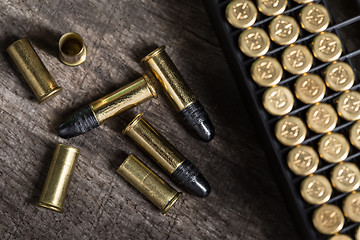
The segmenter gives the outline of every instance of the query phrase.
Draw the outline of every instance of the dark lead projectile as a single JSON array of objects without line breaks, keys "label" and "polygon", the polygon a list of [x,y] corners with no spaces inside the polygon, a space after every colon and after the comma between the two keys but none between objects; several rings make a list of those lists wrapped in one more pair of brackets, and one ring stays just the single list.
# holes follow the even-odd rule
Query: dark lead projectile
[{"label": "dark lead projectile", "polygon": [[172,178],[178,185],[190,193],[200,197],[205,197],[209,195],[211,191],[211,187],[205,178],[195,166],[188,160],[148,123],[142,116],[142,114],[138,114],[128,125],[123,131],[123,133],[131,138],[151,156]]},{"label": "dark lead projectile", "polygon": [[59,136],[63,138],[70,138],[87,132],[94,128],[95,128],[117,115],[147,100],[158,97],[150,79],[144,74],[142,77],[119,89],[94,102],[90,103],[88,106],[74,114],[72,117],[60,125],[58,129]]},{"label": "dark lead projectile", "polygon": [[202,105],[196,98],[194,94],[186,83],[179,71],[166,52],[164,46],[161,46],[142,59],[142,61],[153,73],[160,83],[163,89],[176,108],[178,112],[180,112],[183,119],[190,128],[192,128],[203,141],[208,142],[214,138],[215,132],[213,125],[207,113]]}]

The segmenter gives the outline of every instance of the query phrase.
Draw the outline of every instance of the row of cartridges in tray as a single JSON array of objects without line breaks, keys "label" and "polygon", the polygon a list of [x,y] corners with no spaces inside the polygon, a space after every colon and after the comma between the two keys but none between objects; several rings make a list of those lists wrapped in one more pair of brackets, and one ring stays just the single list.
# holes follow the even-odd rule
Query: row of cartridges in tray
[{"label": "row of cartridges in tray", "polygon": [[[308,128],[316,134],[324,134],[318,142],[318,152],[312,146],[301,145],[307,136],[307,128],[301,117],[291,115],[281,118],[275,125],[275,136],[281,144],[293,147],[288,153],[287,162],[289,169],[296,175],[305,176],[300,185],[300,194],[307,203],[318,205],[323,204],[313,212],[313,224],[316,230],[323,234],[330,235],[335,234],[331,239],[344,240],[352,239],[348,235],[336,233],[342,230],[345,222],[345,215],[351,222],[360,222],[360,193],[356,192],[360,185],[360,172],[358,166],[354,163],[346,160],[350,151],[350,145],[344,134],[332,132],[339,122],[338,115],[346,121],[355,123],[351,126],[348,134],[351,143],[358,151],[360,147],[360,93],[351,89],[355,81],[355,74],[350,65],[344,62],[337,62],[342,53],[342,47],[340,39],[333,33],[325,32],[330,22],[329,13],[323,5],[306,0],[296,0],[297,3],[310,3],[302,7],[299,16],[300,24],[302,28],[311,33],[319,33],[311,42],[312,54],[305,45],[294,44],[300,35],[300,28],[295,18],[281,14],[286,10],[287,0],[269,1],[257,0],[257,7],[262,14],[269,16],[279,15],[272,19],[268,26],[269,36],[263,28],[251,27],[257,20],[257,10],[254,3],[248,0],[233,0],[228,5],[225,12],[226,19],[233,27],[243,29],[238,39],[238,44],[241,51],[249,57],[259,57],[253,63],[250,70],[250,74],[255,83],[262,87],[267,87],[262,96],[262,102],[266,111],[273,116],[282,116],[291,112],[295,104],[295,97],[305,105],[312,104],[304,115]],[[323,72],[324,82],[318,74],[306,73],[311,69],[313,62],[313,56],[323,62],[331,62]],[[270,39],[278,45],[288,45],[281,54],[281,65],[277,58],[264,56],[270,49]],[[294,93],[287,87],[278,85],[283,77],[283,69],[294,75],[300,75],[293,84]],[[337,99],[336,111],[331,104],[321,102],[326,94],[326,86],[334,92],[343,92]],[[332,186],[339,192],[348,193],[342,204],[342,211],[337,204],[324,204],[330,200],[333,192]],[[336,164],[330,173],[330,182],[325,175],[315,174],[320,164],[319,156],[324,160],[323,164]],[[356,230],[356,237],[360,240],[360,231]]]},{"label": "row of cartridges in tray", "polygon": [[[141,60],[150,71],[138,79],[98,100],[91,103],[76,113],[69,119],[59,126],[58,131],[61,138],[69,138],[85,133],[123,112],[147,100],[158,97],[151,79],[153,74],[160,84],[188,126],[193,129],[202,140],[208,142],[215,136],[214,128],[204,108],[197,99],[168,55],[165,51],[165,47],[159,47]],[[173,181],[185,190],[199,197],[207,197],[211,190],[210,185],[200,171],[149,123],[139,113],[122,132],[128,136],[146,151],[171,177]],[[131,153],[116,171],[142,193],[164,213],[175,203],[181,194],[162,179],[135,156]],[[58,144],[54,154],[38,205],[55,211],[62,212],[67,190],[72,176],[79,153],[79,149],[62,144]],[[21,39],[8,46],[7,51],[38,99],[40,104],[58,93],[61,89],[44,65],[27,39]],[[85,61],[87,53],[85,45],[80,35],[72,32],[63,35],[59,41],[59,58],[65,64],[71,66],[77,66]]]}]

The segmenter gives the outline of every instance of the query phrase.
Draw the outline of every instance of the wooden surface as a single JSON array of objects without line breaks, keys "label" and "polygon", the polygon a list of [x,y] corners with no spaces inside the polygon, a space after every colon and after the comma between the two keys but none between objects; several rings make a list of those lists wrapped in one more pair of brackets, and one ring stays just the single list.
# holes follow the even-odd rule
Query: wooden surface
[{"label": "wooden surface", "polygon": [[[75,1],[64,0],[30,1],[1,1],[0,6],[0,85],[0,112],[1,116],[0,133],[0,239],[263,239],[298,239],[284,202],[271,173],[256,133],[242,104],[208,17],[201,2],[190,0],[128,1]],[[159,88],[159,98],[145,103],[98,128],[84,135],[66,141],[58,137],[55,129],[65,118],[79,108],[137,78],[143,73],[144,69],[139,63],[142,57],[157,45],[166,45],[168,52],[193,90],[206,108],[215,126],[217,134],[212,142],[204,143],[193,137],[178,120],[176,112]],[[203,200],[184,193],[178,203],[164,216],[148,201],[116,173],[116,169],[128,153],[135,153],[153,169],[170,182],[169,178],[129,139],[121,134],[122,129],[139,112],[143,112],[146,118],[202,171],[212,185],[212,194]],[[39,105],[30,89],[16,69],[5,51],[10,42],[24,36],[30,40],[47,67],[63,90],[59,95],[47,103]],[[65,143],[80,149],[80,157],[70,186],[63,215],[35,206],[41,191],[56,143]],[[57,59],[57,41],[61,34],[70,31],[75,31],[83,37],[88,50],[88,58],[81,66],[72,68],[64,65]]]}]

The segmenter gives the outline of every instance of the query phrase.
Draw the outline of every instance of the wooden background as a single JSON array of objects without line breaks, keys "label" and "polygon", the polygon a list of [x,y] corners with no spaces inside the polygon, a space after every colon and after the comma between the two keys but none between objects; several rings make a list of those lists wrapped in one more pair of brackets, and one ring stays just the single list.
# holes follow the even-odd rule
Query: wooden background
[{"label": "wooden background", "polygon": [[[284,202],[271,173],[266,158],[235,86],[203,5],[200,1],[186,0],[130,1],[100,0],[80,1],[60,0],[34,1],[5,1],[0,2],[0,116],[0,239],[263,239],[298,239]],[[125,113],[104,125],[84,135],[67,140],[58,137],[55,129],[69,115],[81,107],[139,77],[145,69],[138,62],[157,45],[166,45],[168,52],[208,112],[215,126],[217,135],[211,143],[203,143],[186,130],[165,95],[159,90],[159,97]],[[169,212],[164,216],[148,201],[116,173],[116,169],[127,154],[135,153],[154,170],[170,182],[167,176],[129,139],[121,134],[122,129],[139,112],[144,112],[144,116],[203,172],[212,186],[212,194],[203,200],[185,193]],[[5,51],[7,46],[20,37],[25,37],[29,39],[45,64],[63,90],[60,95],[40,106],[27,84],[15,68]],[[80,157],[70,186],[63,215],[35,206],[41,191],[56,143],[65,143],[80,149]],[[57,42],[62,33],[75,31],[83,37],[88,50],[88,57],[84,64],[74,68],[63,65],[57,58]]]}]

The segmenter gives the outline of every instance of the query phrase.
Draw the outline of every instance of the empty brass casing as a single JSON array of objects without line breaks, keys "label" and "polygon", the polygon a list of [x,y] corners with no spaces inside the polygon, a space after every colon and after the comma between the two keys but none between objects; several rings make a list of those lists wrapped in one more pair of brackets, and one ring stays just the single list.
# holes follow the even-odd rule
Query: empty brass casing
[{"label": "empty brass casing", "polygon": [[194,94],[186,83],[184,79],[175,65],[168,55],[165,50],[165,46],[161,46],[152,52],[142,59],[142,63],[144,63],[154,74],[160,83],[165,92],[174,105],[176,107],[177,111],[181,111],[188,106],[196,101],[196,98]]},{"label": "empty brass casing", "polygon": [[131,154],[125,160],[116,171],[138,190],[155,205],[165,214],[173,205],[178,199],[181,195],[181,193],[177,191],[155,173],[136,157],[135,155]]},{"label": "empty brass casing", "polygon": [[143,74],[143,76],[136,80],[113,92],[89,104],[97,120],[99,125],[103,124],[105,122],[121,112],[125,111],[149,99],[158,97],[152,83],[147,75]]},{"label": "empty brass casing", "polygon": [[53,96],[62,89],[55,81],[44,65],[43,63],[27,39],[19,39],[8,47],[7,50],[8,53],[18,68],[25,79],[36,96],[40,104],[49,98],[49,97]]},{"label": "empty brass casing", "polygon": [[130,137],[149,153],[160,166],[166,171],[171,174],[187,159],[180,153],[161,135],[142,117],[142,112],[133,119],[123,131],[123,135],[127,135]]},{"label": "empty brass casing", "polygon": [[38,206],[44,207],[58,212],[63,212],[63,206],[66,196],[67,192],[75,167],[79,152],[79,150],[70,146],[62,144],[58,144],[54,153],[52,160],[45,183],[43,189],[42,193],[38,202]]},{"label": "empty brass casing", "polygon": [[69,66],[75,66],[79,65],[85,61],[87,52],[85,45],[82,38],[79,34],[72,32],[68,32],[68,33],[63,34],[59,41],[59,57],[61,61],[65,64]]}]

